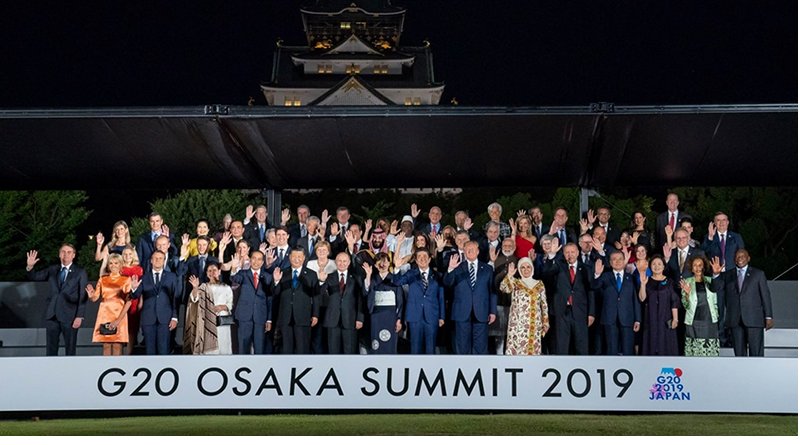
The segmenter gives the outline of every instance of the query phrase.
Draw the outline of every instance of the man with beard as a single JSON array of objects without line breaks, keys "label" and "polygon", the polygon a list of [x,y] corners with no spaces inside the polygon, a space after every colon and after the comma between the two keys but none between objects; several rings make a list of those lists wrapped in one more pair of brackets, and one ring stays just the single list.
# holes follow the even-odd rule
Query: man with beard
[{"label": "man with beard", "polygon": [[386,253],[390,260],[390,262],[393,261],[393,254],[389,250],[386,241],[386,233],[380,226],[373,229],[370,239],[369,244],[359,251],[352,250],[355,252],[355,266],[360,268],[362,264],[367,264],[371,266],[375,266],[375,258],[380,253]]},{"label": "man with beard", "polygon": [[[490,351],[494,350],[497,355],[504,355],[505,338],[508,325],[508,316],[511,300],[510,294],[500,291],[500,284],[507,274],[507,265],[510,263],[516,264],[519,259],[514,255],[516,246],[514,238],[508,237],[503,240],[500,251],[491,255],[489,263],[494,269],[494,285],[497,296],[497,317],[496,322],[489,326],[490,347]],[[492,349],[492,339],[493,341],[494,349]]]}]

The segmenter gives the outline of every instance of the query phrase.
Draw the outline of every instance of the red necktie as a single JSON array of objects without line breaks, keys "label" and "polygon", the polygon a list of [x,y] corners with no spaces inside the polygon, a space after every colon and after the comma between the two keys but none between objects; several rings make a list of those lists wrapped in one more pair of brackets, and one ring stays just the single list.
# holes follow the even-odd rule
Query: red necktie
[{"label": "red necktie", "polygon": [[[575,279],[575,275],[576,275],[574,266],[570,264],[570,283],[574,285]],[[568,300],[567,303],[570,307],[573,303],[572,293],[568,296]]]},{"label": "red necktie", "polygon": [[675,214],[671,212],[670,213],[669,226],[674,229],[675,227]]},{"label": "red necktie", "polygon": [[343,294],[345,289],[345,283],[344,274],[342,273],[340,273],[340,280],[339,282],[340,294]]},{"label": "red necktie", "polygon": [[257,272],[253,272],[253,280],[254,288],[257,289],[258,289],[258,274]]}]

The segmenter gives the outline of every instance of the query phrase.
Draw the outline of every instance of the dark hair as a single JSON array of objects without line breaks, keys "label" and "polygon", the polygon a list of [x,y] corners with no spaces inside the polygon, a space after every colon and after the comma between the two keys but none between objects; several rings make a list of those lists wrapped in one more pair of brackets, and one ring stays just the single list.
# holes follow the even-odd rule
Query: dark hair
[{"label": "dark hair", "polygon": [[197,237],[197,241],[204,240],[210,243],[211,238],[206,235],[201,235]]},{"label": "dark hair", "polygon": [[196,220],[195,225],[196,226],[200,224],[201,222],[205,222],[210,228],[210,224],[208,219],[204,217]]}]

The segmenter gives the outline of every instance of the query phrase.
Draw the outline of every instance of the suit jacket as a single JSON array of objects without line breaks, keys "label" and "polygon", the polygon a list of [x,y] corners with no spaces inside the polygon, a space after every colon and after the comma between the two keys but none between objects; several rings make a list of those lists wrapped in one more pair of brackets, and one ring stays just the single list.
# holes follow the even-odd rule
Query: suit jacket
[{"label": "suit jacket", "polygon": [[679,256],[677,248],[673,249],[672,250],[670,258],[667,264],[667,275],[672,279],[676,286],[678,286],[681,278],[693,276],[691,269],[691,263],[694,258],[699,257],[705,257],[705,254],[703,250],[699,248],[694,248],[690,246],[688,252],[686,260],[685,259],[683,270],[680,269],[679,264]]},{"label": "suit jacket", "polygon": [[[479,240],[479,253],[478,260],[482,262],[488,263],[490,260],[490,250],[489,242],[488,238],[483,238]],[[496,247],[495,248],[495,252],[500,253],[502,245],[502,241],[498,238]]]},{"label": "suit jacket", "polygon": [[408,285],[408,293],[407,302],[405,308],[405,321],[410,322],[417,322],[426,321],[434,326],[438,327],[438,320],[445,320],[444,289],[441,282],[441,276],[431,268],[429,267],[428,285],[427,289],[423,287],[422,283],[421,272],[417,267],[413,267],[405,275],[393,275],[393,283],[397,285]]},{"label": "suit jacket", "polygon": [[[273,227],[268,220],[265,223],[265,232],[264,239],[261,239],[260,235],[260,231],[258,226],[258,222],[253,218],[245,227],[243,238],[247,240],[251,248],[251,251],[258,249],[261,243],[266,242],[266,231]],[[291,237],[290,239],[290,246],[291,244]]]},{"label": "suit jacket", "polygon": [[282,275],[281,280],[273,285],[273,297],[277,300],[275,302],[278,321],[278,326],[310,326],[312,317],[319,318],[320,298],[320,285],[316,272],[303,266],[298,276],[298,284],[296,288],[292,288],[292,267],[282,268]]},{"label": "suit jacket", "polygon": [[617,292],[615,272],[611,271],[605,271],[593,283],[593,288],[599,295],[602,302],[602,308],[600,316],[600,323],[604,325],[615,325],[618,318],[621,325],[627,327],[632,327],[634,323],[641,321],[641,305],[638,296],[638,287],[631,274],[622,272],[622,281],[621,290]]},{"label": "suit jacket", "polygon": [[[139,237],[136,243],[136,251],[139,258],[140,265],[142,266],[143,270],[148,270],[150,263],[150,258],[155,249],[154,243],[150,230]],[[170,245],[168,252],[170,257],[174,257],[178,255],[178,250],[174,243],[174,238],[172,234],[169,235]]]},{"label": "suit jacket", "polygon": [[[509,263],[516,265],[519,260],[515,255],[508,256],[508,257],[500,253],[497,258],[494,265],[494,288],[498,298],[497,304],[500,306],[510,306],[511,300],[510,294],[500,291],[500,285],[507,274],[508,270],[507,268]],[[541,270],[536,270],[538,266],[534,265],[534,273],[541,272]],[[537,257],[537,261],[541,258]]]},{"label": "suit jacket", "polygon": [[262,268],[259,272],[259,276],[258,287],[254,286],[253,274],[251,269],[247,268],[239,271],[231,277],[231,282],[238,286],[238,297],[234,310],[234,316],[236,320],[248,322],[252,322],[257,325],[263,325],[268,321],[272,321],[272,309],[271,286],[273,279],[272,275],[268,273]]},{"label": "suit jacket", "polygon": [[[654,234],[656,242],[656,245],[653,247],[658,251],[666,242],[666,234],[664,230],[669,222],[669,212],[665,211],[657,216],[656,221],[656,225]],[[678,210],[676,222],[676,228],[681,226],[679,222],[681,218],[689,216],[689,215],[682,211]]]},{"label": "suit jacket", "polygon": [[476,273],[476,282],[474,288],[471,287],[468,263],[466,259],[452,271],[448,272],[444,275],[443,284],[453,289],[453,301],[451,313],[451,320],[458,322],[466,322],[471,320],[471,314],[474,313],[476,318],[482,322],[488,322],[489,314],[497,314],[497,296],[494,289],[494,275],[493,270],[488,264],[478,261]]},{"label": "suit jacket", "polygon": [[[433,230],[432,231],[432,226],[430,222],[425,223],[417,224],[416,229],[426,234],[430,234]],[[439,224],[438,231],[436,232],[437,236],[443,230],[445,225],[444,225],[441,220],[438,224]]]},{"label": "suit jacket", "polygon": [[[312,252],[314,253],[309,252],[309,248],[310,240],[308,236],[300,238],[296,241],[296,246],[303,248],[306,254],[306,262],[312,260],[317,259],[316,251]],[[315,243],[320,241],[318,235],[315,239]]]},{"label": "suit jacket", "polygon": [[735,253],[738,249],[745,248],[744,241],[740,234],[728,230],[725,236],[725,253],[724,258],[722,258],[720,237],[718,232],[714,235],[713,240],[709,240],[706,234],[701,247],[708,258],[718,257],[726,267],[726,269],[735,268]]},{"label": "suit jacket", "polygon": [[340,292],[339,284],[340,272],[336,272],[329,274],[325,282],[320,287],[322,297],[327,303],[327,308],[324,316],[323,327],[328,328],[338,327],[340,320],[343,329],[350,329],[354,330],[356,321],[364,322],[365,302],[366,293],[364,287],[363,278],[349,271],[346,274],[346,280],[344,292]]},{"label": "suit jacket", "polygon": [[[564,228],[565,234],[567,241],[567,243],[577,243],[578,238],[575,230],[571,227],[568,226]],[[563,244],[559,238],[559,242],[561,246],[565,245]],[[558,237],[558,231],[554,234],[554,236]]]},{"label": "suit jacket", "polygon": [[29,280],[36,281],[47,281],[49,285],[49,290],[45,299],[46,307],[44,315],[45,320],[55,319],[62,323],[72,324],[75,318],[83,318],[87,299],[85,290],[88,282],[86,270],[75,264],[71,264],[65,281],[62,286],[59,277],[61,270],[61,263],[36,271],[32,270],[26,274]]},{"label": "suit jacket", "polygon": [[[608,227],[606,231],[606,244],[611,246],[613,249],[614,243],[619,241],[621,236],[621,229],[617,228],[614,224],[609,223]],[[595,227],[600,225],[598,221]]]},{"label": "suit jacket", "polygon": [[283,259],[281,260],[278,259],[279,255],[279,249],[277,246],[272,252],[273,260],[272,264],[265,269],[268,273],[272,274],[276,268],[283,270],[291,267],[290,260],[291,246],[283,247],[284,251]]},{"label": "suit jacket", "polygon": [[[230,242],[226,247],[223,253],[223,262],[229,262],[234,256],[236,252],[236,247],[238,240],[234,241],[232,238]],[[248,240],[244,235],[241,239]],[[252,252],[252,246],[251,249]],[[249,245],[249,240],[248,243]]]},{"label": "suit jacket", "polygon": [[[208,282],[208,277],[204,270],[200,266],[200,260],[199,256],[193,256],[186,260],[184,268],[185,272],[184,274],[187,279],[191,276],[195,276],[199,278],[201,283],[205,283]],[[212,263],[215,264],[219,264],[217,258],[209,254],[206,259],[205,264],[207,265]]]},{"label": "suit jacket", "polygon": [[181,302],[181,284],[177,275],[165,269],[161,273],[159,285],[155,285],[152,268],[148,268],[145,272],[141,280],[139,287],[133,292],[132,298],[140,298],[141,316],[141,325],[168,324],[173,318],[178,319],[178,308]]},{"label": "suit jacket", "polygon": [[546,285],[549,280],[551,285],[555,289],[550,312],[557,320],[565,317],[569,296],[572,295],[572,312],[575,319],[588,321],[588,316],[595,316],[595,299],[591,284],[594,282],[593,269],[583,265],[578,260],[574,283],[570,283],[570,277],[569,266],[564,258],[544,259],[543,276]]},{"label": "suit jacket", "polygon": [[738,285],[738,269],[734,267],[724,272],[712,280],[711,290],[717,292],[724,289],[726,306],[725,323],[726,327],[731,328],[737,327],[740,319],[747,328],[765,328],[765,318],[773,318],[771,297],[764,272],[748,265],[740,292]]}]

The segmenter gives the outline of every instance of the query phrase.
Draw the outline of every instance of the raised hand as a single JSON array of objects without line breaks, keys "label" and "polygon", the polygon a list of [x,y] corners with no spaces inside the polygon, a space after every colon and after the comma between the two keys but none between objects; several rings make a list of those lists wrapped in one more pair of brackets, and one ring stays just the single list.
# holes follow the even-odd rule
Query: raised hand
[{"label": "raised hand", "polygon": [[551,242],[550,244],[550,248],[548,252],[550,254],[555,255],[561,248],[560,241],[558,237],[554,237]]},{"label": "raised hand", "polygon": [[711,266],[713,275],[719,275],[722,271],[722,265],[720,261],[720,258],[715,256],[711,260]]},{"label": "raised hand", "polygon": [[197,289],[200,285],[200,281],[198,277],[194,275],[191,275],[188,280],[194,289]]},{"label": "raised hand", "polygon": [[415,219],[419,216],[420,212],[420,211],[416,203],[412,203],[411,206],[411,216]]},{"label": "raised hand", "polygon": [[268,247],[264,253],[266,267],[270,267],[272,265],[276,258],[274,253],[275,247]]},{"label": "raised hand", "polygon": [[585,233],[589,231],[589,223],[587,219],[585,218],[579,220],[580,227],[581,229],[581,233]]},{"label": "raised hand", "polygon": [[169,228],[166,224],[162,224],[161,231],[162,229],[162,235],[169,237],[170,233],[170,229]]},{"label": "raised hand", "polygon": [[188,245],[190,241],[190,236],[188,233],[184,233],[181,238],[182,246],[188,246]]},{"label": "raised hand", "polygon": [[279,283],[281,279],[283,274],[281,269],[279,268],[275,268],[273,272],[273,277],[274,283]]},{"label": "raised hand", "polygon": [[132,275],[130,278],[131,288],[132,292],[139,288],[140,281],[139,277],[137,275]]},{"label": "raised hand", "polygon": [[641,232],[637,231],[633,231],[632,235],[631,236],[632,245],[637,245],[639,237]]},{"label": "raised hand", "polygon": [[265,257],[266,259],[268,246],[266,242],[264,242],[259,245],[259,250]]},{"label": "raised hand", "polygon": [[327,271],[323,268],[320,268],[320,270],[317,275],[318,276],[318,280],[322,282],[326,281],[328,275]]},{"label": "raised hand", "polygon": [[449,270],[455,269],[460,263],[460,259],[459,254],[455,253],[450,256],[448,267]]},{"label": "raised hand", "polygon": [[595,262],[594,269],[595,275],[598,276],[602,274],[604,269],[603,261],[602,260],[598,258]]},{"label": "raised hand", "polygon": [[370,266],[367,262],[363,262],[365,263],[362,263],[362,269],[364,270],[366,277],[367,281],[368,280],[371,278],[372,270],[372,266]]},{"label": "raised hand", "polygon": [[662,247],[663,255],[666,261],[668,261],[671,256],[671,250],[672,250],[670,245],[667,241]]},{"label": "raised hand", "polygon": [[691,292],[691,288],[689,284],[684,280],[686,279],[681,279],[680,282],[680,287],[684,293],[685,294],[685,298],[688,298],[688,296]]},{"label": "raised hand", "polygon": [[27,257],[26,264],[28,270],[32,269],[36,263],[40,260],[37,256],[38,256],[38,251],[34,250],[32,250],[27,253]]},{"label": "raised hand", "polygon": [[373,224],[373,220],[371,219],[367,219],[365,223],[365,231],[364,229],[365,234],[370,232],[370,231],[372,228]]},{"label": "raised hand", "polygon": [[599,253],[604,253],[604,246],[598,239],[594,238],[592,240],[592,245],[593,249]]},{"label": "raised hand", "polygon": [[90,298],[94,295],[95,289],[91,284],[87,284],[86,288],[85,289]]},{"label": "raised hand", "polygon": [[224,246],[226,246],[231,243],[232,238],[232,234],[229,232],[224,232],[222,235],[220,242],[220,251],[224,251]]},{"label": "raised hand", "polygon": [[472,228],[474,224],[471,218],[467,217],[468,218],[465,218],[463,225],[464,230],[468,230]]},{"label": "raised hand", "polygon": [[282,210],[281,215],[281,226],[285,226],[291,218],[290,212],[290,208],[286,208]]},{"label": "raised hand", "polygon": [[491,263],[495,263],[499,255],[498,250],[490,247],[489,250],[489,255],[490,261]]},{"label": "raised hand", "polygon": [[516,267],[514,263],[513,262],[509,262],[508,265],[508,270],[507,275],[511,277],[513,277],[516,273]]},{"label": "raised hand", "polygon": [[245,214],[246,218],[244,219],[250,220],[254,217],[255,213],[253,205],[249,205],[246,207]]},{"label": "raised hand", "polygon": [[395,235],[397,235],[400,231],[398,228],[398,222],[397,220],[393,220],[390,225],[390,229],[389,230],[390,234]]},{"label": "raised hand", "polygon": [[512,232],[512,236],[515,236],[516,234],[516,223],[514,218],[510,218],[508,221],[508,223],[511,228]]},{"label": "raised hand", "polygon": [[673,227],[670,225],[668,225],[664,227],[665,233],[670,240],[672,236],[674,232],[674,231]]},{"label": "raised hand", "polygon": [[351,231],[347,231],[345,234],[345,239],[348,245],[348,247],[352,249],[352,248],[355,244],[357,240],[355,236],[353,235]]},{"label": "raised hand", "polygon": [[716,232],[716,228],[714,222],[712,221],[713,222],[709,222],[708,229],[708,239],[712,241]]},{"label": "raised hand", "polygon": [[399,247],[404,240],[406,239],[405,234],[401,232],[396,235],[396,250],[399,250]]},{"label": "raised hand", "polygon": [[444,249],[445,245],[445,239],[443,234],[439,234],[434,237],[437,248],[438,251],[442,251]]},{"label": "raised hand", "polygon": [[104,243],[104,235],[101,233],[103,232],[98,232],[95,237],[97,245],[101,247]]},{"label": "raised hand", "polygon": [[521,217],[526,215],[526,211],[524,210],[518,210],[517,214],[517,218]]},{"label": "raised hand", "polygon": [[530,249],[528,252],[528,257],[535,265],[535,262],[537,255],[534,249]]},{"label": "raised hand", "polygon": [[640,277],[641,279],[641,286],[644,287],[645,287],[649,280],[649,276],[648,278],[646,274]]},{"label": "raised hand", "polygon": [[320,220],[323,225],[327,225],[328,220],[329,222],[330,217],[329,213],[327,209],[324,209],[321,214]]},{"label": "raised hand", "polygon": [[596,220],[596,215],[595,215],[593,210],[591,209],[589,209],[587,213],[587,219],[589,223],[589,224],[593,226]]},{"label": "raised hand", "polygon": [[627,264],[629,263],[632,252],[632,249],[625,249],[627,250],[622,250],[625,264]]}]

